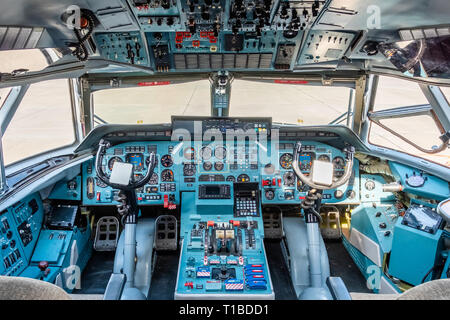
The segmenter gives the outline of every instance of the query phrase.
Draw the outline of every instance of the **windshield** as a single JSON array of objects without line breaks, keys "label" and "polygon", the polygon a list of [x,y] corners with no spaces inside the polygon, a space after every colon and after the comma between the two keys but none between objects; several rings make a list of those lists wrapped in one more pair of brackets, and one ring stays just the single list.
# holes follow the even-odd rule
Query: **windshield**
[{"label": "windshield", "polygon": [[[240,80],[234,80],[232,84],[229,116],[237,117],[272,117],[273,122],[300,125],[324,125],[332,122],[346,124],[346,118],[349,106],[350,93],[351,89],[342,87],[330,87],[253,82]],[[96,118],[96,124],[108,123],[123,124],[140,124],[169,123],[172,115],[199,116],[207,116],[211,114],[210,83],[207,79],[188,83],[158,86],[102,90],[94,93],[94,107]]]}]

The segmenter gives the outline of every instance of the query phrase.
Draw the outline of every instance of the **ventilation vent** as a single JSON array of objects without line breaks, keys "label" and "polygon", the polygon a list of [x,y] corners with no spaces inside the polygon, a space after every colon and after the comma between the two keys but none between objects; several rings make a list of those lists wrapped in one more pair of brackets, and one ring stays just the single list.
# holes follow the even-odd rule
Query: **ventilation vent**
[{"label": "ventilation vent", "polygon": [[271,68],[273,53],[259,54],[233,54],[174,54],[175,69],[179,70],[184,69],[223,69],[221,68],[230,69],[267,69]]},{"label": "ventilation vent", "polygon": [[0,50],[26,49],[30,49],[35,48],[38,42],[42,35],[44,29],[42,28],[11,27],[4,27],[0,26]]}]

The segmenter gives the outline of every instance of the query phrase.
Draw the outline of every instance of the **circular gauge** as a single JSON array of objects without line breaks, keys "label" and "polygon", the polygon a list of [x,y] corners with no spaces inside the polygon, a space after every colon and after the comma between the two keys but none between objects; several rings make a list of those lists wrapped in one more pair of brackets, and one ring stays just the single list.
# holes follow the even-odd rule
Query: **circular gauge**
[{"label": "circular gauge", "polygon": [[110,171],[112,171],[114,163],[117,162],[123,162],[123,161],[120,157],[114,156],[116,157],[112,157],[108,162],[108,167]]},{"label": "circular gauge", "polygon": [[292,154],[288,153],[283,153],[285,154],[281,155],[279,162],[280,162],[280,166],[284,169],[290,169],[292,168],[292,164],[293,158]]},{"label": "circular gauge", "polygon": [[169,169],[166,169],[161,172],[161,180],[164,182],[173,182],[174,180],[174,175],[173,171]]},{"label": "circular gauge", "polygon": [[376,186],[374,181],[372,180],[368,180],[364,183],[366,184],[364,185],[366,190],[370,191],[374,190]]},{"label": "circular gauge", "polygon": [[209,171],[211,170],[213,165],[212,164],[210,161],[205,161],[203,164],[203,168],[205,171]]},{"label": "circular gauge", "polygon": [[237,178],[237,182],[250,182],[250,177],[246,174],[240,174]]},{"label": "circular gauge", "polygon": [[287,171],[283,176],[283,184],[286,186],[294,186],[295,182],[295,176],[293,172],[291,171]]},{"label": "circular gauge", "polygon": [[158,183],[158,174],[154,172],[151,177],[148,183],[148,184],[153,185],[157,185]]},{"label": "circular gauge", "polygon": [[226,148],[222,146],[218,146],[220,147],[216,147],[215,150],[214,154],[216,158],[221,159],[225,159],[226,157]]},{"label": "circular gauge", "polygon": [[96,179],[96,185],[101,188],[103,188],[107,187],[107,185],[99,179],[97,177]]},{"label": "circular gauge", "polygon": [[183,154],[185,159],[190,160],[194,160],[196,158],[195,153],[195,148],[193,147],[188,147],[184,149]]},{"label": "circular gauge", "polygon": [[264,168],[264,173],[268,175],[272,175],[275,171],[275,166],[272,164],[271,163],[267,164]]},{"label": "circular gauge", "polygon": [[222,162],[218,161],[220,162],[215,162],[214,165],[215,170],[220,171],[222,171],[224,167],[224,166],[223,162]]},{"label": "circular gauge", "polygon": [[319,161],[330,162],[330,157],[327,155],[323,154],[319,156],[318,159]]},{"label": "circular gauge", "polygon": [[299,161],[300,163],[300,170],[303,172],[309,172],[311,169],[312,162],[315,158],[315,154],[312,152],[304,152],[306,153],[301,153]]},{"label": "circular gauge", "polygon": [[416,188],[423,186],[425,183],[427,178],[423,176],[422,172],[419,176],[418,174],[417,176],[415,172],[412,173],[414,174],[410,176],[406,175],[406,179],[405,181],[407,185],[411,187]]},{"label": "circular gauge", "polygon": [[343,158],[339,156],[338,156],[334,158],[332,162],[333,164],[334,170],[344,170],[345,166],[345,162]]},{"label": "circular gauge", "polygon": [[226,181],[231,182],[235,182],[236,180],[236,178],[232,175],[230,175],[226,177]]},{"label": "circular gauge", "polygon": [[344,196],[344,192],[340,190],[336,190],[334,193],[334,197],[337,199],[340,199]]},{"label": "circular gauge", "polygon": [[348,190],[346,193],[346,197],[349,199],[351,199],[355,198],[356,194],[354,190]]},{"label": "circular gauge", "polygon": [[183,166],[183,175],[186,176],[191,176],[195,175],[196,169],[196,167],[194,163],[185,163]]},{"label": "circular gauge", "polygon": [[271,189],[269,189],[265,191],[265,196],[267,200],[273,200],[275,196],[275,192]]},{"label": "circular gauge", "polygon": [[161,162],[162,166],[165,167],[171,167],[173,164],[173,160],[171,155],[167,154],[163,156],[162,155]]},{"label": "circular gauge", "polygon": [[205,160],[209,160],[212,156],[212,149],[210,147],[206,146],[200,150],[200,155],[201,159]]}]

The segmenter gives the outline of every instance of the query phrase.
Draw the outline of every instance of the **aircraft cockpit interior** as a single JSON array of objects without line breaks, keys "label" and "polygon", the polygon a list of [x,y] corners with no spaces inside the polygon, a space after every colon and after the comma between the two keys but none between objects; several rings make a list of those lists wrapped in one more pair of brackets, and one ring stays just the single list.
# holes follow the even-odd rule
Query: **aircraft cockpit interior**
[{"label": "aircraft cockpit interior", "polygon": [[448,1],[430,0],[77,0],[2,0],[0,10],[0,300],[432,300],[450,300],[450,30]]}]

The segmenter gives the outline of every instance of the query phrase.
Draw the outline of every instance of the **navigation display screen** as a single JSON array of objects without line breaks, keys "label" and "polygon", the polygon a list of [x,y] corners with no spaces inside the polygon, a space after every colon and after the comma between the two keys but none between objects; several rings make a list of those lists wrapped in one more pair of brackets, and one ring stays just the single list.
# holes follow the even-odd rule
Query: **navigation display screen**
[{"label": "navigation display screen", "polygon": [[134,153],[130,154],[127,154],[126,158],[127,162],[133,165],[135,171],[142,171],[143,169],[144,157],[142,153]]}]

